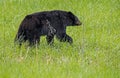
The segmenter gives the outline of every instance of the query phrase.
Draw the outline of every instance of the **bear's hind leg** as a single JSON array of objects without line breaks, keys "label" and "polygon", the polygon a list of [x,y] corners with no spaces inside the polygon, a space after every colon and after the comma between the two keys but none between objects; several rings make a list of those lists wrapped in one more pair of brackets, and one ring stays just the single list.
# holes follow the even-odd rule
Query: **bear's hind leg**
[{"label": "bear's hind leg", "polygon": [[29,46],[37,45],[38,46],[40,41],[40,37],[36,35],[33,36],[32,36],[28,39],[29,43]]}]

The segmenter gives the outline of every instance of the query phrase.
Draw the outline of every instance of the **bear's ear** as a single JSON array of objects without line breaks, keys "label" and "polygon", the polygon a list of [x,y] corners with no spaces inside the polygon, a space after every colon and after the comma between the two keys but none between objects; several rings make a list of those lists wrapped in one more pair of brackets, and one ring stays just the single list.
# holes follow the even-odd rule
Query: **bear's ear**
[{"label": "bear's ear", "polygon": [[32,15],[27,15],[25,18],[29,19],[32,18]]},{"label": "bear's ear", "polygon": [[68,12],[68,16],[73,20],[74,20],[74,14],[72,12]]},{"label": "bear's ear", "polygon": [[68,13],[69,15],[73,15],[73,13],[69,11]]}]

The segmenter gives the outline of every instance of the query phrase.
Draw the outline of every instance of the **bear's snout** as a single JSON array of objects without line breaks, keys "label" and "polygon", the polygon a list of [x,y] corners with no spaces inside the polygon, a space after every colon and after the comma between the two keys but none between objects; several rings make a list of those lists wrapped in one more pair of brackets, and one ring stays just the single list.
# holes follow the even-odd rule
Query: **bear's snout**
[{"label": "bear's snout", "polygon": [[77,20],[76,25],[82,25],[82,24],[79,20],[78,22]]}]

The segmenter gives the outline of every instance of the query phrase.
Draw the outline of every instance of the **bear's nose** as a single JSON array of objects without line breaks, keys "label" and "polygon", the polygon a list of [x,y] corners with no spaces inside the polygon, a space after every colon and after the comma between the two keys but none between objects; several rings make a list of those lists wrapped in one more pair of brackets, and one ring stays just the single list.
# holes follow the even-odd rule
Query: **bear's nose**
[{"label": "bear's nose", "polygon": [[79,21],[77,21],[76,23],[77,25],[81,25],[83,24]]}]

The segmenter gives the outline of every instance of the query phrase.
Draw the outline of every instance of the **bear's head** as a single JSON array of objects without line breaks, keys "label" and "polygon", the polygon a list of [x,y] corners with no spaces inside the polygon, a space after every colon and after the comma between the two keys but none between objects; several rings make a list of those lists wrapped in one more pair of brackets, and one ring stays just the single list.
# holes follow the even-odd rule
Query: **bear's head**
[{"label": "bear's head", "polygon": [[78,18],[77,19],[77,15],[76,17],[72,12],[68,12],[69,21],[70,21],[72,26],[78,26],[82,25],[82,24]]}]

